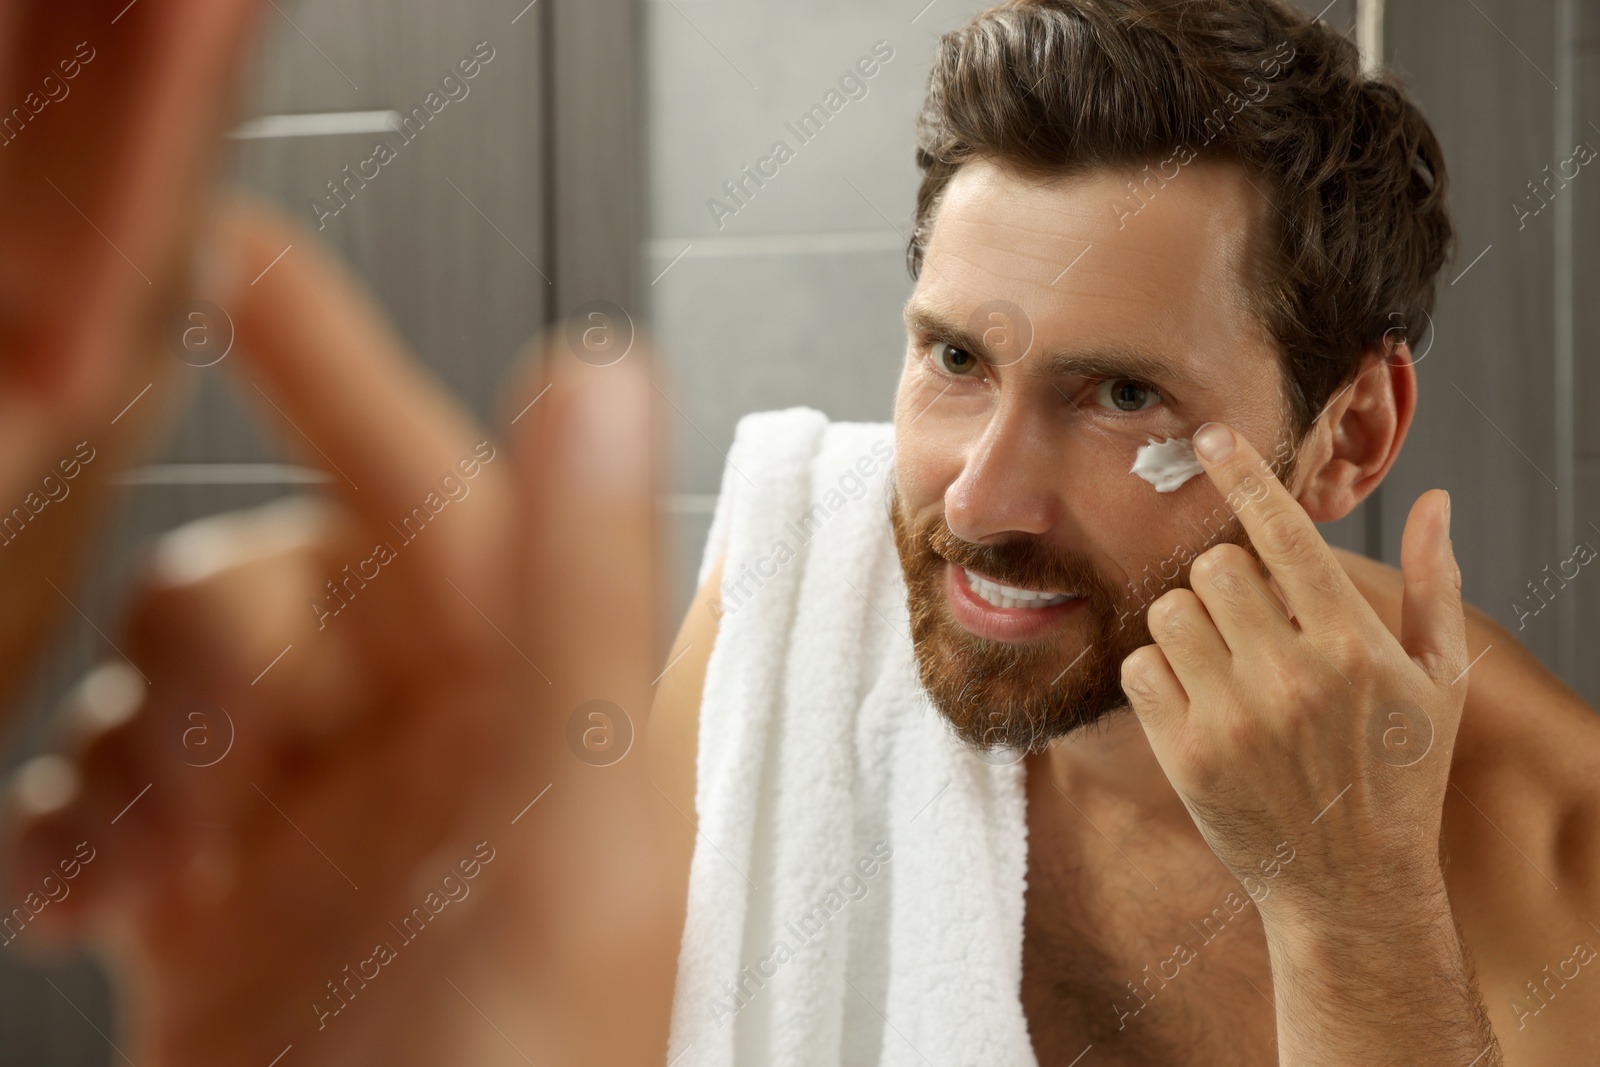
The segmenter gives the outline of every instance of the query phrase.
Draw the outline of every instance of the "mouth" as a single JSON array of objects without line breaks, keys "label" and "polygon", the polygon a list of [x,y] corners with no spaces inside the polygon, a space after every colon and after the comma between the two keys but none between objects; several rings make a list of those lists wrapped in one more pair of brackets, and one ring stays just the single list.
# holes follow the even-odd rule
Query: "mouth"
[{"label": "mouth", "polygon": [[1007,585],[985,577],[969,569],[962,568],[969,587],[976,596],[996,608],[1010,609],[1036,610],[1076,599],[1076,594],[1027,589]]},{"label": "mouth", "polygon": [[1034,590],[1007,585],[952,563],[947,563],[947,598],[952,615],[963,628],[977,635],[1004,642],[1030,642],[1040,639],[1072,617],[1087,600],[1084,595],[1054,590]]}]

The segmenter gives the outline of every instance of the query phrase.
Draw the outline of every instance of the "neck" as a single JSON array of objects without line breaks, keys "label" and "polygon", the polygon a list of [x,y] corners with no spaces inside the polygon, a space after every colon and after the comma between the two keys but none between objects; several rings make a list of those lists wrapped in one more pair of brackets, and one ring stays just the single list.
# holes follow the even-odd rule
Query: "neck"
[{"label": "neck", "polygon": [[1192,821],[1153,753],[1139,719],[1127,708],[1104,717],[1097,725],[1054,740],[1044,754],[1034,758],[1036,771],[1048,770],[1051,780],[1064,796],[1075,801],[1086,794],[1112,795],[1140,809],[1147,818],[1180,820],[1186,824]]}]

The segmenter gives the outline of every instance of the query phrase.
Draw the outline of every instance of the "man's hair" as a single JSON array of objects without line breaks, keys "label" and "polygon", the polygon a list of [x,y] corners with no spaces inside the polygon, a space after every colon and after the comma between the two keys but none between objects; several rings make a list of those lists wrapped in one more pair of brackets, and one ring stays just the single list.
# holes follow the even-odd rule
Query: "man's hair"
[{"label": "man's hair", "polygon": [[1302,437],[1327,401],[1358,373],[1365,344],[1419,338],[1433,302],[1434,281],[1453,245],[1444,161],[1436,137],[1403,86],[1388,72],[1363,72],[1356,45],[1323,23],[1279,0],[1011,0],[982,12],[940,40],[918,124],[917,163],[922,172],[907,265],[917,278],[942,194],[957,169],[968,160],[987,159],[1026,175],[1061,176],[1112,168],[1140,171],[1127,199],[1130,207],[1155,194],[1188,157],[1237,161],[1270,205],[1246,283],[1262,326],[1281,349],[1292,432]]}]

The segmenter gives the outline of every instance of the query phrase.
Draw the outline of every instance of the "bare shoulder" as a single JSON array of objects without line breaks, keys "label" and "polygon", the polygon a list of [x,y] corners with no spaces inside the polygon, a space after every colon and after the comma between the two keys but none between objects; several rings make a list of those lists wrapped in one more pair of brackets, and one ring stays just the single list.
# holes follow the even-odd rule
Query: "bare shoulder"
[{"label": "bare shoulder", "polygon": [[[1480,986],[1509,1063],[1573,1062],[1579,1048],[1592,1049],[1600,1011],[1600,907],[1600,715],[1548,669],[1511,632],[1471,605],[1467,606],[1468,654],[1475,660],[1444,806],[1443,844],[1452,906],[1474,957]],[[1402,579],[1397,569],[1340,551],[1348,575],[1393,631],[1398,632]]]},{"label": "bare shoulder", "polygon": [[[1466,607],[1468,654],[1472,661],[1469,692],[1457,742],[1452,779],[1463,790],[1469,782],[1495,791],[1510,790],[1515,794],[1508,802],[1538,805],[1542,816],[1557,816],[1600,804],[1600,715],[1550,671],[1512,633],[1470,603]],[[1336,552],[1352,580],[1394,634],[1399,632],[1402,577],[1396,568],[1340,550]]]},{"label": "bare shoulder", "polygon": [[694,596],[667,655],[645,732],[645,752],[650,779],[684,819],[695,825],[695,787],[700,704],[708,660],[718,631],[721,577],[726,556],[719,558]]}]

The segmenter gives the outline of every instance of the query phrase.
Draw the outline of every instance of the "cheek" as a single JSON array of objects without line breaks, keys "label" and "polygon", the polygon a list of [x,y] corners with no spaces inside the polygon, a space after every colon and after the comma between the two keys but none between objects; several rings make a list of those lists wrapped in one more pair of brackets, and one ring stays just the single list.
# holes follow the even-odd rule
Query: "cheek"
[{"label": "cheek", "polygon": [[929,388],[928,375],[919,373],[916,367],[908,364],[897,388],[895,411],[895,474],[898,491],[906,505],[916,511],[941,501],[947,489],[961,474],[971,446],[981,436],[986,418],[955,397],[955,388],[941,394],[942,387]]},{"label": "cheek", "polygon": [[1118,468],[1074,487],[1068,497],[1072,524],[1078,532],[1072,540],[1091,549],[1101,559],[1105,577],[1119,586],[1118,592],[1125,594],[1127,586],[1143,578],[1147,565],[1153,574],[1165,569],[1169,575],[1184,550],[1204,543],[1206,507],[1195,499],[1173,499],[1186,496],[1184,489],[1172,494],[1161,494],[1137,477]]},{"label": "cheek", "polygon": [[896,489],[902,504],[911,514],[917,514],[942,500],[946,489],[960,473],[960,457],[951,450],[948,438],[938,433],[931,433],[930,417],[915,418],[918,407],[910,407],[911,416],[905,414],[906,409],[897,405],[894,466],[893,473]]}]

